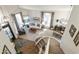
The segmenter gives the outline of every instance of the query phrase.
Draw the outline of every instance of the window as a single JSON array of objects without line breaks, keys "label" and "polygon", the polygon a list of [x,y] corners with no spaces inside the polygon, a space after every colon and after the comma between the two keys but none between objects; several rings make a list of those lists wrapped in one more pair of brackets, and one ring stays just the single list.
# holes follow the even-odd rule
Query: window
[{"label": "window", "polygon": [[42,24],[45,26],[43,27],[50,28],[52,16],[52,13],[48,12],[50,13],[46,12],[44,13],[43,14],[43,19]]},{"label": "window", "polygon": [[30,22],[30,17],[28,16],[23,16],[24,25],[25,24],[26,24]]},{"label": "window", "polygon": [[4,21],[3,18],[3,14],[1,8],[0,11],[0,23],[1,25]]},{"label": "window", "polygon": [[17,23],[19,28],[21,29],[23,25],[23,21],[21,20],[23,20],[21,14],[22,13],[17,13],[16,15],[15,13],[16,21]]}]

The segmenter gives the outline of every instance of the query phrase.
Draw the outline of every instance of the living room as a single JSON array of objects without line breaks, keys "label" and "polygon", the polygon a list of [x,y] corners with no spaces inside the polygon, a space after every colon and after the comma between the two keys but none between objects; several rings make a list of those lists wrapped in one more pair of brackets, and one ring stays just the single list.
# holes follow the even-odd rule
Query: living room
[{"label": "living room", "polygon": [[[64,38],[63,34],[66,35],[64,34],[67,24],[68,24],[71,13],[73,6],[69,5],[65,6],[66,5],[44,5],[46,6],[42,5],[41,6],[39,5],[1,5],[0,8],[0,12],[1,18],[0,16],[1,20],[0,21],[1,25],[1,29],[0,38],[2,38],[1,41],[0,53],[7,54],[9,53],[14,54],[14,53],[21,54],[63,54],[68,52],[69,51],[66,51],[63,47],[64,43],[63,42],[65,41],[61,40]],[[4,51],[5,46],[6,47],[8,48],[8,52]],[[7,40],[4,39],[8,38],[7,39]],[[72,53],[76,53],[74,52],[72,52]],[[61,45],[62,47],[59,46]],[[62,45],[61,43],[62,41]],[[70,52],[71,54],[71,50]]]}]

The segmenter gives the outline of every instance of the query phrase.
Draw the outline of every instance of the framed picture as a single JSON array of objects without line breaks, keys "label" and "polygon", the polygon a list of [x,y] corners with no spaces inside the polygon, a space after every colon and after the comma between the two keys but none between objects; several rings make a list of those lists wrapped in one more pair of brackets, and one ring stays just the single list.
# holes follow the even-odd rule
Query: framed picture
[{"label": "framed picture", "polygon": [[10,50],[8,49],[6,45],[4,45],[2,54],[11,54]]},{"label": "framed picture", "polygon": [[73,37],[77,29],[76,28],[73,24],[72,24],[69,31],[71,37]]},{"label": "framed picture", "polygon": [[76,46],[79,44],[79,30],[77,34],[78,35],[76,35],[74,40],[73,40]]}]

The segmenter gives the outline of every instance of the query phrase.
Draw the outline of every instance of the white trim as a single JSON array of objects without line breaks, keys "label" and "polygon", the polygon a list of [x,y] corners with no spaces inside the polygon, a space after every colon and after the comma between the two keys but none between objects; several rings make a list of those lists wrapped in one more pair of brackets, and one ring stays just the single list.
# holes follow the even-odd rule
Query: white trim
[{"label": "white trim", "polygon": [[50,42],[50,38],[49,36],[48,40],[45,50],[45,54],[48,54],[49,52],[49,48]]}]

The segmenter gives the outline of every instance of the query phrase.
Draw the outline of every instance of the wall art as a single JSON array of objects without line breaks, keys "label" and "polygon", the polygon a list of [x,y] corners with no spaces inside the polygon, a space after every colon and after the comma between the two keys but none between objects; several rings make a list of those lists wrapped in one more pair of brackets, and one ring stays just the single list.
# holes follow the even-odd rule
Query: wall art
[{"label": "wall art", "polygon": [[11,54],[11,53],[7,46],[5,44],[3,48],[2,54]]},{"label": "wall art", "polygon": [[77,34],[78,35],[76,35],[74,40],[73,40],[76,46],[79,44],[79,30]]},{"label": "wall art", "polygon": [[71,37],[73,37],[77,29],[76,28],[73,24],[72,24],[69,31]]}]

